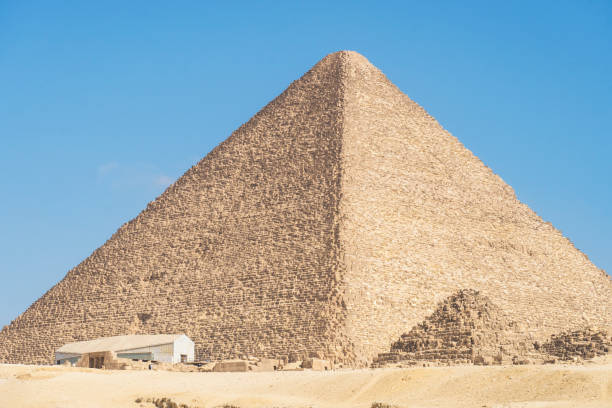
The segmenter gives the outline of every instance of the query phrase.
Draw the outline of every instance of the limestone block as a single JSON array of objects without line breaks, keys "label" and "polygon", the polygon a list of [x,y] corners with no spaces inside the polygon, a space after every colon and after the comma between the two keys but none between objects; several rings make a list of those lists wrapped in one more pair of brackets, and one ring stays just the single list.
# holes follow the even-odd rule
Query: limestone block
[{"label": "limestone block", "polygon": [[216,363],[213,369],[214,372],[244,372],[249,371],[249,366],[248,361],[244,360],[227,360],[221,361]]},{"label": "limestone block", "polygon": [[310,369],[317,371],[324,371],[333,369],[331,362],[327,360],[316,358],[307,358],[302,363],[302,368]]}]

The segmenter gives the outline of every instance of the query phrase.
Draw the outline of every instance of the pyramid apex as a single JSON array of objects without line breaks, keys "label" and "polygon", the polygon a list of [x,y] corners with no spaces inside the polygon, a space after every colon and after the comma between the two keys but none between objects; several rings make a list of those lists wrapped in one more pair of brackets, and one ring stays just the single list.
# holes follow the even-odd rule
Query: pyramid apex
[{"label": "pyramid apex", "polygon": [[366,58],[358,52],[357,51],[349,50],[340,50],[327,55],[335,55],[354,56],[358,56],[364,58]]},{"label": "pyramid apex", "polygon": [[380,70],[371,63],[368,59],[358,52],[349,50],[340,50],[327,55],[318,62],[312,69],[316,72],[327,72],[331,67],[335,67],[336,74],[354,72],[352,73],[360,72],[362,76],[365,72],[366,77],[370,77],[370,75],[384,75]]},{"label": "pyramid apex", "polygon": [[349,50],[341,50],[329,54],[323,58],[320,62],[324,62],[331,61],[337,62],[344,63],[348,65],[363,65],[372,66],[368,59],[361,54],[355,51]]}]

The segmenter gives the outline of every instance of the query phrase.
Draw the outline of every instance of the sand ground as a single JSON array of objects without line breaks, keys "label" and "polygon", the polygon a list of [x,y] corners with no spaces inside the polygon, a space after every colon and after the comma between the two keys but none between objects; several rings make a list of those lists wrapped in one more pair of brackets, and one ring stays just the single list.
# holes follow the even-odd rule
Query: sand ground
[{"label": "sand ground", "polygon": [[89,407],[136,407],[153,405],[134,402],[139,397],[169,397],[174,401],[200,407],[212,407],[227,403],[247,407],[369,407],[374,401],[409,407],[612,407],[612,363],[605,360],[604,364],[488,367],[466,366],[399,369],[371,369],[322,372],[206,373],[191,373],[152,371],[117,371],[45,366],[0,365],[0,407],[34,407],[38,408]]}]

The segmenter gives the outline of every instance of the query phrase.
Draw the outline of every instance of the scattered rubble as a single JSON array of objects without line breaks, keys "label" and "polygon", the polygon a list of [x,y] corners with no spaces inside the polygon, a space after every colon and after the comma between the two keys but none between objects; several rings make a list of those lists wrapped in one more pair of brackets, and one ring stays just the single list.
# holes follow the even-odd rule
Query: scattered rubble
[{"label": "scattered rubble", "polygon": [[612,352],[612,339],[609,333],[605,330],[598,330],[591,328],[587,328],[583,330],[570,331],[551,336],[550,340],[539,347],[544,353],[557,357],[561,360],[566,361],[575,361],[578,359],[586,360]]},{"label": "scattered rubble", "polygon": [[[149,370],[164,371],[187,372],[252,372],[275,371],[302,371],[306,369],[317,371],[333,370],[334,366],[329,360],[314,358],[308,358],[301,360],[290,362],[286,362],[280,359],[261,358],[250,356],[240,359],[222,360],[209,362],[171,363],[121,358],[118,358],[114,352],[97,353],[103,357],[103,364],[97,368],[115,370]],[[80,358],[75,365],[77,367],[88,368],[88,363],[87,358]],[[68,361],[64,365],[71,365]]]},{"label": "scattered rubble", "polygon": [[492,365],[511,364],[518,365],[555,363],[559,360],[576,362],[612,352],[612,342],[606,330],[585,329],[553,335],[550,340],[542,344],[535,340],[515,322],[508,319],[504,312],[488,298],[479,292],[471,289],[464,289],[443,300],[432,314],[391,345],[391,352],[379,354],[371,366],[378,367],[393,365],[406,366],[424,363],[435,365],[467,364],[482,365]]},{"label": "scattered rubble", "polygon": [[390,352],[380,354],[374,363],[374,366],[383,366],[392,363],[400,363],[414,366],[418,362],[424,361],[435,364],[469,364],[485,365],[511,363],[514,356],[529,354],[533,348],[531,342],[523,336],[517,324],[506,317],[504,313],[485,296],[476,290],[467,289],[460,291],[442,301],[432,315],[416,326],[408,333],[401,336],[399,340],[392,344]]}]

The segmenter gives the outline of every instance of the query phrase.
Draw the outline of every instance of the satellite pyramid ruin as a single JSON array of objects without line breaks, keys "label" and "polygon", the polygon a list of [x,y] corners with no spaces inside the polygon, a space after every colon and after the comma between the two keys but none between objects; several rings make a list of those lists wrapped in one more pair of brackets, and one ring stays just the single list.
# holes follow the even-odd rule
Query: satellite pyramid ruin
[{"label": "satellite pyramid ruin", "polygon": [[418,361],[450,363],[473,363],[479,360],[500,363],[511,363],[513,357],[526,356],[535,352],[533,345],[534,341],[526,336],[522,329],[514,322],[506,318],[505,313],[485,296],[474,290],[461,290],[442,300],[432,315],[428,316],[423,322],[413,327],[409,332],[402,335],[396,342],[392,343],[390,352],[380,354],[376,360],[376,366],[383,366],[387,363],[395,363],[407,361],[415,365]]},{"label": "satellite pyramid ruin", "polygon": [[481,292],[536,338],[588,325],[612,325],[612,280],[556,229],[519,201],[510,187],[358,53],[342,51],[327,56],[176,181],[133,220],[123,225],[112,237],[0,332],[0,361],[15,363],[51,363],[55,349],[68,342],[125,334],[185,333],[196,342],[196,360],[245,356],[280,357],[295,353],[321,356],[350,365],[365,365],[433,311],[439,301],[465,287]]}]

